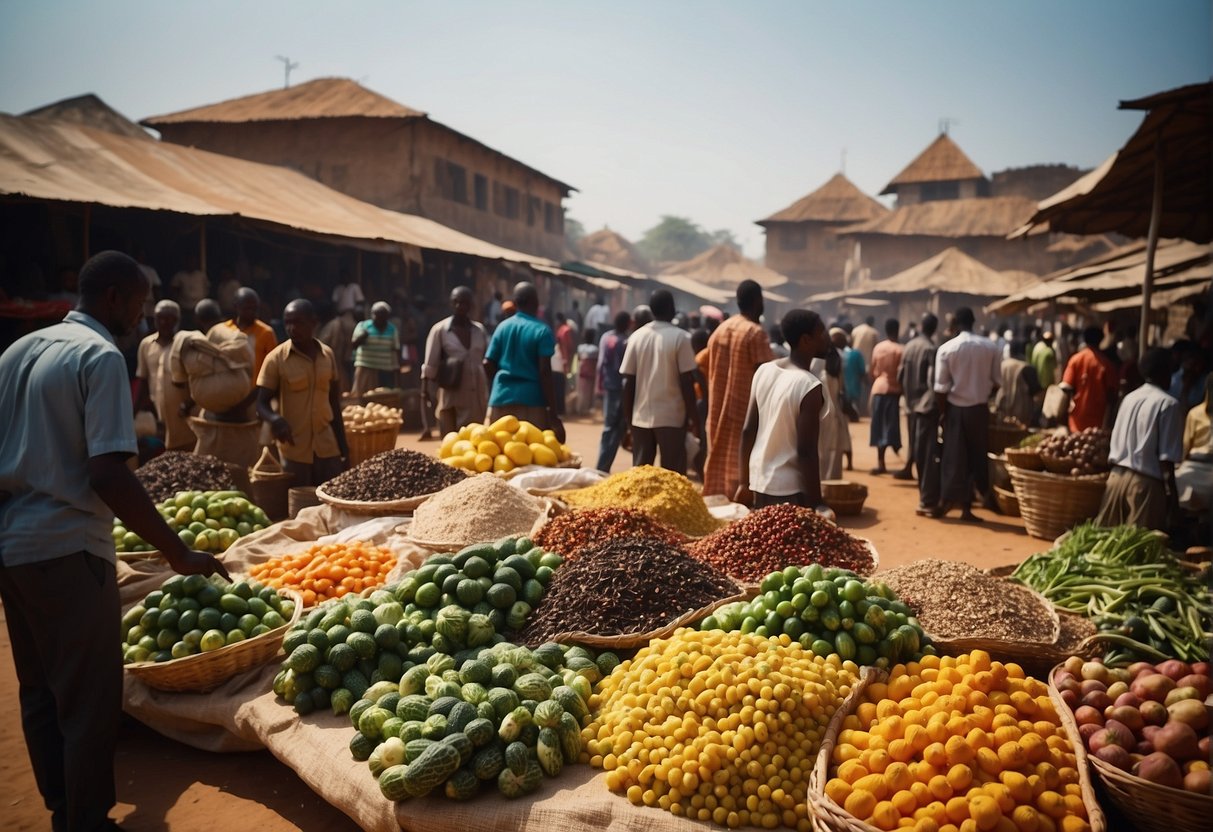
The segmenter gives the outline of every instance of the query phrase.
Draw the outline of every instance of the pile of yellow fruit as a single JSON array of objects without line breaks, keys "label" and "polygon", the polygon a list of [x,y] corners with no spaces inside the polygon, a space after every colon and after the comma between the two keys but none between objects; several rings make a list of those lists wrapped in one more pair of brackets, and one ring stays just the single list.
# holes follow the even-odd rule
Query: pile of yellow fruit
[{"label": "pile of yellow fruit", "polygon": [[726,826],[789,827],[805,832],[811,829],[806,799],[809,777],[827,724],[855,683],[859,667],[834,655],[824,659],[802,648],[785,634],[770,638],[736,632],[681,629],[668,638],[653,641],[603,679],[590,702],[594,719],[583,731],[584,760],[607,771],[605,784],[637,805],[656,806],[674,814]]},{"label": "pile of yellow fruit", "polygon": [[854,713],[846,717],[831,759],[830,777],[825,787],[826,795],[853,816],[880,829],[910,828],[922,832],[1087,832],[1090,828],[1080,789],[1076,758],[1043,682],[1026,676],[1018,664],[993,662],[983,650],[956,657],[923,656],[923,660],[893,667],[887,682],[868,685]]},{"label": "pile of yellow fruit", "polygon": [[532,423],[507,415],[490,424],[473,423],[445,435],[439,450],[439,458],[447,464],[472,472],[489,472],[508,473],[519,467],[530,465],[553,467],[569,460],[572,454],[567,445],[560,443],[552,430],[541,431]]}]

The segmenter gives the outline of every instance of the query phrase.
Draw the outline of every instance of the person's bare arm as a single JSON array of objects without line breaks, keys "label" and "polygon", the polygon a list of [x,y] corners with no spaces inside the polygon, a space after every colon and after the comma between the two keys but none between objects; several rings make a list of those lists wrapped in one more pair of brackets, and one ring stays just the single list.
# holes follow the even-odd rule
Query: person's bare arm
[{"label": "person's bare arm", "polygon": [[703,438],[704,430],[699,414],[694,391],[694,377],[692,372],[680,373],[679,380],[680,388],[687,417],[688,428],[698,437]]},{"label": "person's bare arm", "polygon": [[750,489],[749,461],[755,444],[759,421],[759,415],[756,401],[752,397],[743,427],[739,460],[739,485],[733,496],[734,502],[749,506],[753,506],[753,495]]},{"label": "person's bare arm", "polygon": [[271,405],[275,392],[266,387],[258,387],[257,412],[259,417],[270,425],[272,435],[279,441],[294,445],[293,435],[289,424],[282,415],[274,412]]},{"label": "person's bare arm", "polygon": [[332,426],[341,455],[343,459],[348,459],[349,451],[344,428],[340,391],[339,386],[336,382],[336,375],[329,388],[329,401],[333,416]]},{"label": "person's bare arm", "polygon": [[[555,433],[559,442],[564,443],[567,439],[565,428],[557,412],[555,396],[555,383],[550,357],[540,356],[538,362],[539,380],[548,417],[551,428]],[[563,383],[563,375],[560,382]]]},{"label": "person's bare arm", "polygon": [[109,453],[90,458],[88,465],[89,485],[127,527],[149,544],[159,550],[175,571],[182,574],[218,574],[230,581],[230,577],[221,563],[209,554],[188,549],[164,521],[142,485],[127,466],[127,455],[122,453]]},{"label": "person's bare arm", "polygon": [[821,491],[819,452],[818,446],[821,412],[824,402],[822,387],[818,386],[805,396],[800,405],[797,421],[797,457],[801,475],[803,491],[808,505],[812,506],[820,513],[833,518],[833,512],[825,506]]}]

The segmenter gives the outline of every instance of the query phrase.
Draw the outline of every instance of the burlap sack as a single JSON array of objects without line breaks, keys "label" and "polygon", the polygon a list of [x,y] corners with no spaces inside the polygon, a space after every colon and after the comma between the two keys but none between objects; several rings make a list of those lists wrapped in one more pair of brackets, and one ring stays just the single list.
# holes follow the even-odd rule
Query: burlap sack
[{"label": "burlap sack", "polygon": [[197,443],[194,449],[195,453],[213,456],[225,462],[246,468],[256,460],[261,449],[260,440],[261,426],[259,421],[237,422],[222,422],[191,416],[188,421],[191,429],[197,438]]}]

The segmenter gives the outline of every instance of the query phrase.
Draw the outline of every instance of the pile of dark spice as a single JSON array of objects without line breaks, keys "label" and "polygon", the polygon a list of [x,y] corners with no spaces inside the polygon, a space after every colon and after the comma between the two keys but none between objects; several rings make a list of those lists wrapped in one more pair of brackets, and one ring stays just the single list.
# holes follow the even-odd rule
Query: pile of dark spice
[{"label": "pile of dark spice", "polygon": [[232,472],[225,462],[209,455],[177,451],[168,451],[147,462],[136,470],[135,474],[153,502],[162,502],[182,491],[221,491],[233,489],[235,485]]},{"label": "pile of dark spice", "polygon": [[605,541],[626,538],[643,538],[656,539],[672,546],[684,546],[689,539],[680,532],[658,521],[644,511],[628,508],[609,507],[605,508],[575,510],[552,518],[534,537],[534,542],[545,549],[556,552],[567,560],[577,558],[579,550]]},{"label": "pile of dark spice", "polygon": [[328,495],[344,500],[371,502],[385,502],[434,493],[465,479],[466,475],[461,471],[424,454],[411,450],[395,449],[378,454],[323,484],[322,488]]},{"label": "pile of dark spice", "polygon": [[533,645],[548,641],[556,634],[575,631],[607,636],[649,632],[667,625],[682,615],[737,593],[740,589],[722,573],[688,556],[680,549],[657,539],[632,538],[612,540],[580,550],[578,558],[556,570],[547,592],[518,639],[523,643]]},{"label": "pile of dark spice", "polygon": [[747,582],[757,582],[772,572],[794,565],[820,564],[823,568],[836,567],[850,570],[864,576],[870,575],[876,566],[866,543],[853,537],[843,529],[810,509],[785,504],[762,508],[694,543],[689,550],[692,556],[709,564],[736,579]]}]

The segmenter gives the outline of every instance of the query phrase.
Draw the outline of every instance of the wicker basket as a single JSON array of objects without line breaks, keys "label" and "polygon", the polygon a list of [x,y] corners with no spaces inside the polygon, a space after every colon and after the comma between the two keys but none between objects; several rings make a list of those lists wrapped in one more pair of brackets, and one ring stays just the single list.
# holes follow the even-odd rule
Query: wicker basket
[{"label": "wicker basket", "polygon": [[988,431],[988,448],[998,450],[1014,447],[1029,435],[1029,431],[1023,428],[1005,424],[990,424]]},{"label": "wicker basket", "polygon": [[349,450],[349,463],[351,467],[357,465],[378,454],[395,448],[396,440],[399,430],[400,424],[394,424],[389,426],[370,430],[353,430],[346,427],[346,438]]},{"label": "wicker basket", "polygon": [[289,513],[289,489],[294,479],[294,475],[283,470],[281,466],[269,448],[263,448],[260,459],[248,471],[251,495],[254,503],[262,509],[271,520],[276,522],[286,519]]},{"label": "wicker basket", "polygon": [[[1047,641],[1038,642],[1005,640],[976,636],[956,638],[949,640],[932,636],[932,641],[941,652],[950,655],[958,655],[981,649],[990,654],[994,659],[1005,662],[1012,661],[1045,675],[1056,662],[1065,658],[1068,654],[1058,657],[1058,651],[1054,648],[1060,636],[1060,618],[1054,605],[1043,595],[1030,587],[1015,582],[1016,586],[1020,586],[1034,596],[1044,614],[1051,625],[1051,632]],[[1046,654],[1049,660],[1042,662],[1039,657]],[[1003,578],[1005,582],[1011,579]]]},{"label": "wicker basket", "polygon": [[1013,490],[1009,491],[999,486],[994,486],[995,497],[999,510],[1003,515],[1011,517],[1020,517],[1020,511],[1018,499]]},{"label": "wicker basket", "polygon": [[868,487],[864,484],[843,480],[823,480],[821,484],[823,500],[838,515],[859,515],[868,496]]},{"label": "wicker basket", "polygon": [[235,676],[271,661],[279,652],[286,633],[300,618],[304,605],[300,595],[290,590],[280,590],[280,594],[286,596],[296,604],[291,618],[282,626],[258,636],[208,652],[162,662],[148,662],[126,665],[126,671],[150,687],[162,691],[204,693],[211,691]]},{"label": "wicker basket", "polygon": [[316,497],[322,502],[342,511],[352,514],[375,517],[402,515],[410,514],[417,508],[437,492],[389,501],[379,501],[375,502],[346,500],[329,495],[321,485],[316,490]]},{"label": "wicker basket", "polygon": [[1021,516],[1028,534],[1041,539],[1053,540],[1079,522],[1093,517],[1098,513],[1104,492],[1107,474],[1068,476],[1027,470],[1011,465],[1009,469]]},{"label": "wicker basket", "polygon": [[1077,465],[1076,461],[1067,458],[1057,457],[1041,453],[1040,457],[1046,471],[1056,474],[1069,475]]},{"label": "wicker basket", "polygon": [[1113,805],[1131,822],[1132,828],[1152,832],[1197,832],[1209,829],[1210,819],[1213,815],[1213,795],[1204,795],[1159,785],[1121,770],[1085,752],[1077,724],[1069,708],[1062,700],[1050,672],[1049,681],[1049,694],[1075,751],[1081,774],[1090,767]]},{"label": "wicker basket", "polygon": [[295,518],[302,509],[313,506],[320,505],[321,502],[316,493],[317,488],[309,486],[291,487],[288,492],[288,514],[291,519]]},{"label": "wicker basket", "polygon": [[1004,452],[1009,466],[1013,466],[1032,471],[1044,471],[1044,463],[1040,453],[1036,450],[1012,448],[1008,447]]}]

